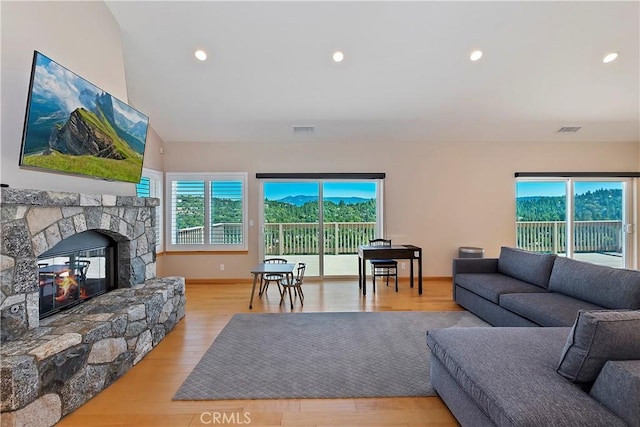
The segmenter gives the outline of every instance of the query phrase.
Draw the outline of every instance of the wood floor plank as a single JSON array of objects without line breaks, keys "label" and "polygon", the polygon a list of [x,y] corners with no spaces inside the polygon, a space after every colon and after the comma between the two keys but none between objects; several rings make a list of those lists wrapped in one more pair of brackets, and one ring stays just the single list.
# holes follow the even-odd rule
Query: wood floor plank
[{"label": "wood floor plank", "polygon": [[[292,311],[287,304],[280,306],[278,296],[270,288],[268,298],[254,298],[253,310],[248,309],[251,283],[231,284],[189,284],[186,289],[187,301],[186,316],[162,342],[126,374],[104,391],[61,421],[58,426],[149,426],[184,427],[208,425],[241,425],[245,412],[250,419],[249,426],[285,426],[298,427],[321,426],[384,426],[410,427],[427,426],[447,427],[458,425],[439,397],[360,399],[301,399],[201,401],[171,401],[174,394],[233,315],[237,313],[287,313]],[[356,280],[328,280],[305,283],[305,303],[303,307],[297,301],[293,312],[417,311],[457,311],[463,309],[452,301],[450,280],[425,280],[423,296],[402,281],[398,294],[393,287],[377,286],[375,295],[370,289],[366,297],[360,296]],[[228,423],[213,423],[213,416]]]},{"label": "wood floor plank", "polygon": [[327,412],[348,411],[356,411],[356,404],[354,399],[305,399],[301,401],[300,412],[304,412],[323,411]]}]

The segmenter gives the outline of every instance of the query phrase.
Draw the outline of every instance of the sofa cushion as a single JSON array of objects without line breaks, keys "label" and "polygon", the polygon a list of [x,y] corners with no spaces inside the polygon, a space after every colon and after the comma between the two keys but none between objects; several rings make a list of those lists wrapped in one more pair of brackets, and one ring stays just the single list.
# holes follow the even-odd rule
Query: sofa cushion
[{"label": "sofa cushion", "polygon": [[500,296],[500,306],[501,306],[517,314],[542,326],[551,327],[571,327],[574,323],[579,310],[599,310],[603,308],[599,306],[558,293],[545,292],[541,293],[524,293],[504,294]]},{"label": "sofa cushion", "polygon": [[539,325],[524,318],[470,291],[457,285],[454,288],[455,302],[476,315],[485,321],[496,327],[537,327]]},{"label": "sofa cushion", "polygon": [[455,283],[460,286],[486,299],[498,304],[500,295],[509,293],[546,292],[538,286],[533,285],[503,274],[496,273],[494,274],[459,274],[455,276]]},{"label": "sofa cushion", "polygon": [[565,258],[558,257],[554,263],[549,284],[549,290],[571,296],[609,309],[640,309],[640,271],[613,268]]},{"label": "sofa cushion", "polygon": [[640,360],[640,310],[634,311],[614,311],[610,310],[596,311],[586,311],[580,310],[565,344],[558,367],[557,372],[572,381],[580,383],[589,383],[594,381],[607,360]]},{"label": "sofa cushion", "polygon": [[427,343],[432,352],[432,358],[437,358],[460,387],[496,426],[583,426],[590,425],[623,426],[624,422],[606,409],[582,390],[556,373],[554,367],[570,328],[448,328],[428,332]]},{"label": "sofa cushion", "polygon": [[546,289],[548,288],[549,280],[556,255],[552,254],[541,254],[508,247],[502,247],[498,262],[498,268],[499,272]]},{"label": "sofa cushion", "polygon": [[640,360],[634,360],[632,361],[610,361],[606,362],[595,382],[590,392],[591,395],[606,407],[624,420],[631,426],[640,426]]}]

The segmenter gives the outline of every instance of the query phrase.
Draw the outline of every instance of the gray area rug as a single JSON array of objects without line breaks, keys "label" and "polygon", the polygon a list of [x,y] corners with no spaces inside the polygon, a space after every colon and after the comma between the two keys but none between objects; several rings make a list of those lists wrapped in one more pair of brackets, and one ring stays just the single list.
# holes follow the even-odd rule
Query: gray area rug
[{"label": "gray area rug", "polygon": [[174,400],[267,399],[292,398],[342,398],[375,397],[435,396],[429,380],[429,350],[426,344],[426,331],[437,328],[490,326],[469,312],[341,312],[333,313],[235,314],[225,327],[174,396]]}]

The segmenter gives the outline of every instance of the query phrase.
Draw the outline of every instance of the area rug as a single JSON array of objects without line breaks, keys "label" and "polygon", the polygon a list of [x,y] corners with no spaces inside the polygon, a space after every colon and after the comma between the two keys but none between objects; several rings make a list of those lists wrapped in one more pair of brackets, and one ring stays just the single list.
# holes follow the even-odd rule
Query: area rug
[{"label": "area rug", "polygon": [[429,350],[426,344],[426,330],[454,327],[484,327],[490,326],[469,312],[340,312],[334,313],[235,314],[225,327],[174,396],[173,400],[269,399],[292,398],[347,398],[372,397],[435,396],[429,378]]}]

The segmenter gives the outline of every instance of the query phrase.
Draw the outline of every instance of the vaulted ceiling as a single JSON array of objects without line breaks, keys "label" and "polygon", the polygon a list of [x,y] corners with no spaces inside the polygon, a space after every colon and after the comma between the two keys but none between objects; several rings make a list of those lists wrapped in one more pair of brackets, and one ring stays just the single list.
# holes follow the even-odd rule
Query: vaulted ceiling
[{"label": "vaulted ceiling", "polygon": [[[106,2],[121,27],[129,101],[150,117],[152,126],[166,142],[253,142],[318,141],[330,143],[369,142],[542,141],[640,141],[640,44],[640,10],[638,2],[512,2],[286,1],[282,2],[156,1],[110,1]],[[206,50],[209,59],[202,62],[193,57],[196,49]],[[606,65],[602,60],[608,52],[618,52],[618,59]],[[338,64],[331,59],[334,51],[344,51],[344,60]],[[483,57],[475,62],[469,59],[472,50],[483,50]],[[311,132],[294,133],[293,126],[313,127]],[[557,132],[562,127],[581,127],[577,132]]]}]

